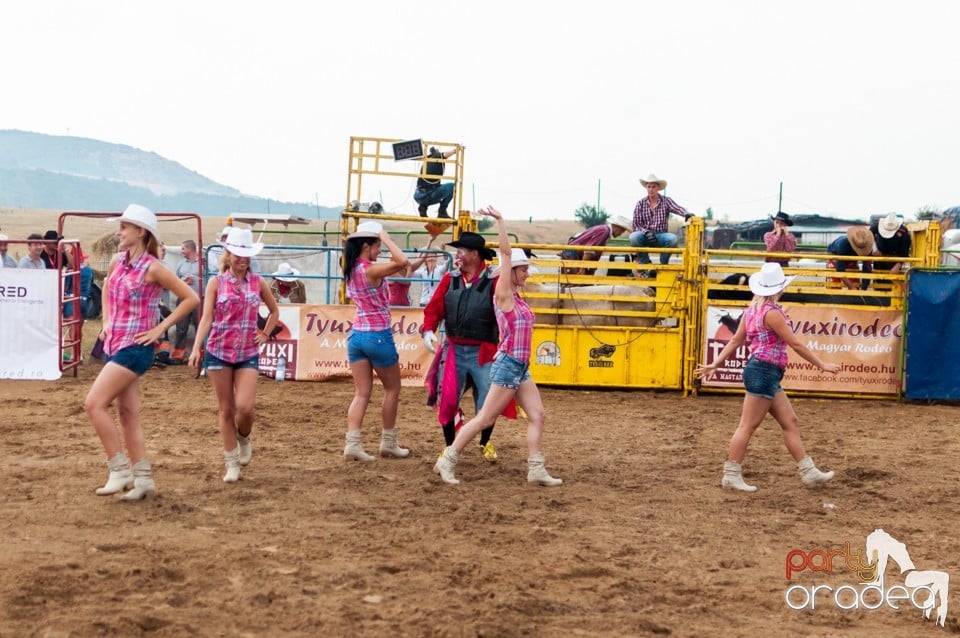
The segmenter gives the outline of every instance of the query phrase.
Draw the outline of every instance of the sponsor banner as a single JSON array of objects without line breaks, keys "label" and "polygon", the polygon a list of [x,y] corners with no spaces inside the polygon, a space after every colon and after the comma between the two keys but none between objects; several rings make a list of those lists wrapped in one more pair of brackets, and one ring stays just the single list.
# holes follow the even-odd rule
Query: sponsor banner
[{"label": "sponsor banner", "polygon": [[[347,338],[352,327],[355,310],[352,305],[283,304],[278,307],[281,311],[275,338],[260,347],[259,368],[261,373],[271,377],[275,376],[277,363],[282,355],[286,360],[286,379],[320,381],[332,378],[352,378],[347,356]],[[419,332],[423,317],[423,308],[391,308],[393,337],[398,351],[402,384],[408,386],[422,386],[434,356],[423,345]],[[266,316],[266,307],[261,307],[261,315]]]},{"label": "sponsor banner", "polygon": [[[823,372],[790,349],[782,386],[786,390],[798,390],[888,394],[897,394],[900,388],[900,355],[902,336],[902,312],[898,310],[883,310],[875,308],[854,309],[783,304],[790,327],[799,340],[826,362],[842,365],[837,375]],[[707,306],[705,329],[704,356],[706,364],[710,364],[734,334],[742,318],[745,307]],[[749,348],[745,343],[718,369],[711,379],[704,379],[702,385],[713,387],[742,387],[741,372],[749,357]]]},{"label": "sponsor banner", "polygon": [[60,363],[59,329],[60,303],[58,285],[59,271],[5,268],[0,273],[0,379],[54,380],[61,378]]}]

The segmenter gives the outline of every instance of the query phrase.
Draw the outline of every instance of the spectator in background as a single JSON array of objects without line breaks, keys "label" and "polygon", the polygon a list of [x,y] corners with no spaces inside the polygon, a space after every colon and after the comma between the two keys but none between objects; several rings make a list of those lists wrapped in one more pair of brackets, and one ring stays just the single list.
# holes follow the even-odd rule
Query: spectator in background
[{"label": "spectator in background", "polygon": [[213,276],[217,274],[221,271],[221,257],[224,251],[223,244],[233,226],[225,226],[220,233],[217,241],[208,248],[206,262],[206,272],[208,276]]},{"label": "spectator in background", "polygon": [[41,256],[44,251],[44,247],[43,236],[38,233],[33,233],[28,236],[27,253],[19,262],[18,267],[25,269],[35,269],[42,270],[47,268]]},{"label": "spectator in background", "polygon": [[[851,257],[855,256],[866,257],[879,254],[874,243],[873,235],[865,225],[847,228],[846,234],[835,239],[827,248],[827,252],[834,255]],[[869,285],[869,279],[863,279],[859,282],[849,277],[840,279],[849,290],[866,290]],[[857,261],[832,260],[836,272],[845,272],[850,266],[857,268]],[[872,273],[872,262],[868,260],[862,260],[860,267],[862,273]]]},{"label": "spectator in background", "polygon": [[286,304],[301,304],[306,303],[306,295],[304,283],[298,279],[300,271],[290,266],[289,263],[284,262],[279,265],[277,271],[272,275],[273,279],[270,285],[270,290],[277,303]]},{"label": "spectator in background", "polygon": [[90,299],[92,290],[94,276],[94,272],[91,266],[87,262],[89,255],[80,252],[80,297],[81,317],[85,319],[89,316],[91,301]]},{"label": "spectator in background", "polygon": [[[632,222],[623,216],[614,216],[605,223],[593,226],[567,239],[568,245],[585,246],[605,246],[611,237],[615,238],[632,229]],[[561,252],[561,259],[572,260],[598,261],[602,256],[602,251],[581,251],[568,249]],[[564,268],[564,274],[591,274],[595,272],[596,268]]]},{"label": "spectator in background", "polygon": [[[629,237],[630,245],[636,247],[671,248],[678,246],[678,236],[668,232],[668,218],[671,213],[683,217],[685,221],[694,216],[669,197],[661,195],[660,191],[666,188],[667,182],[652,174],[645,179],[638,180],[647,189],[647,196],[637,202],[633,215],[633,231]],[[638,253],[637,258],[640,264],[651,264],[651,259],[647,253]],[[659,257],[661,265],[669,263],[670,253],[661,253]]]},{"label": "spectator in background", "polygon": [[11,268],[16,268],[19,266],[13,257],[8,255],[8,237],[4,234],[0,234],[0,267]]},{"label": "spectator in background", "polygon": [[[910,233],[896,213],[889,213],[885,218],[876,220],[870,227],[879,254],[885,257],[910,257],[912,242]],[[905,265],[901,262],[875,262],[874,267],[879,270],[886,270],[893,274],[900,273]]]},{"label": "spectator in background", "polygon": [[[188,239],[181,243],[181,253],[183,257],[176,266],[176,273],[178,278],[185,283],[199,296],[200,288],[199,255],[198,257],[196,242]],[[185,351],[189,330],[192,325],[195,331],[199,325],[200,307],[196,307],[176,325],[176,337],[170,361],[174,364],[184,364],[186,355]],[[177,305],[184,301],[178,299]]]},{"label": "spectator in background", "polygon": [[[424,263],[414,271],[414,277],[426,280],[421,283],[420,306],[425,307],[429,302],[440,279],[447,272],[447,261],[438,259],[437,253],[428,252],[424,254]],[[429,250],[432,243],[432,238],[431,241],[424,250]]]},{"label": "spectator in background", "polygon": [[[773,230],[764,234],[763,238],[768,252],[788,253],[796,251],[797,241],[797,237],[786,229],[794,224],[787,213],[779,211],[775,216],[771,217],[774,226]],[[778,263],[782,266],[787,266],[790,260],[774,257],[766,257],[764,261]]]},{"label": "spectator in background", "polygon": [[69,251],[65,250],[59,250],[58,242],[64,238],[55,230],[47,230],[43,237],[45,243],[43,251],[40,256],[46,268],[53,269],[58,269],[63,265],[68,268],[72,267],[73,263],[73,258]]},{"label": "spectator in background", "polygon": [[[389,305],[397,307],[408,307],[413,305],[409,293],[412,282],[408,280],[413,277],[416,270],[420,268],[426,261],[426,254],[421,254],[418,258],[408,263],[407,267],[399,273],[402,278],[407,279],[407,281],[401,281],[394,279],[388,279]],[[434,238],[432,237],[425,249],[430,249]]]}]

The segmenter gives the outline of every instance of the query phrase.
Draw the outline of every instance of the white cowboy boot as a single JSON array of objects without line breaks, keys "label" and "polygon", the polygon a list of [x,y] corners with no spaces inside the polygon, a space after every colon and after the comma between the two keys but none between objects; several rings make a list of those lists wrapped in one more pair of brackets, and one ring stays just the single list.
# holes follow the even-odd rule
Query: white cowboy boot
[{"label": "white cowboy boot", "polygon": [[237,438],[239,449],[239,456],[238,461],[241,466],[245,466],[249,464],[252,458],[252,450],[251,435],[243,436],[238,433]]},{"label": "white cowboy boot", "polygon": [[363,450],[362,439],[362,435],[360,430],[346,432],[346,443],[344,451],[344,457],[348,460],[356,460],[366,462],[376,461],[376,457],[369,455]]},{"label": "white cowboy boot", "polygon": [[810,456],[805,456],[797,465],[802,482],[807,486],[811,486],[826,482],[832,479],[835,475],[834,471],[822,472],[815,466],[814,462]]},{"label": "white cowboy boot", "polygon": [[95,490],[96,495],[111,495],[133,487],[134,479],[127,456],[122,451],[108,461],[108,465],[109,471],[108,480],[105,485]]},{"label": "white cowboy boot", "polygon": [[527,481],[531,484],[537,484],[548,487],[558,486],[563,483],[562,479],[551,477],[545,467],[545,459],[542,453],[534,453],[528,459],[528,470]]},{"label": "white cowboy boot", "polygon": [[238,481],[240,477],[240,452],[239,447],[231,451],[224,451],[224,454],[226,470],[223,480],[226,483],[234,483]]},{"label": "white cowboy boot", "polygon": [[742,471],[741,464],[734,461],[727,460],[724,464],[723,468],[724,472],[722,483],[723,488],[749,492],[753,492],[757,490],[757,486],[748,485],[744,480],[742,476]]},{"label": "white cowboy boot", "polygon": [[400,447],[397,441],[398,432],[396,428],[381,429],[381,439],[379,451],[380,455],[385,457],[406,458],[410,453],[409,449]]},{"label": "white cowboy boot", "polygon": [[458,454],[452,446],[448,446],[443,450],[434,467],[434,471],[439,474],[441,478],[446,484],[457,485],[461,482],[455,478],[455,467],[458,461]]},{"label": "white cowboy boot", "polygon": [[150,463],[144,458],[133,465],[134,487],[120,498],[123,500],[130,501],[141,500],[156,493],[156,486],[152,477],[152,471]]}]

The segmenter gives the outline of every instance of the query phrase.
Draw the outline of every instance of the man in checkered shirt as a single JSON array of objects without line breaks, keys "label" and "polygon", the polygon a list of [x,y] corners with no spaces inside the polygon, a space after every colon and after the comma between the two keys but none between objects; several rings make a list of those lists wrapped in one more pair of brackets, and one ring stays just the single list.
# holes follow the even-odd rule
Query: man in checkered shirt
[{"label": "man in checkered shirt", "polygon": [[[630,245],[636,247],[672,248],[678,245],[678,235],[667,232],[669,214],[673,213],[687,220],[693,215],[669,197],[660,195],[660,191],[666,188],[667,182],[652,174],[648,178],[638,180],[647,190],[647,197],[640,200],[636,205],[633,216],[633,232],[629,237]],[[648,253],[637,253],[639,263],[650,264],[651,260]],[[670,253],[660,253],[660,264],[668,264]]]}]

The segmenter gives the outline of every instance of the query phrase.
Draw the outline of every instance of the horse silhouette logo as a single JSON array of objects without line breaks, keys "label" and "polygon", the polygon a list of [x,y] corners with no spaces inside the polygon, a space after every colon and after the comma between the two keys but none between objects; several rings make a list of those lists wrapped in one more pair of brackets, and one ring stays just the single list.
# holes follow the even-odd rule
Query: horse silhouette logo
[{"label": "horse silhouette logo", "polygon": [[899,566],[901,574],[905,574],[904,586],[914,588],[923,587],[928,591],[928,595],[921,608],[925,618],[929,620],[935,605],[937,610],[936,622],[943,628],[947,613],[949,576],[946,572],[930,570],[917,570],[904,544],[882,529],[877,528],[866,537],[867,560],[876,564],[873,580],[865,582],[878,585],[884,591],[885,572],[890,559]]}]

